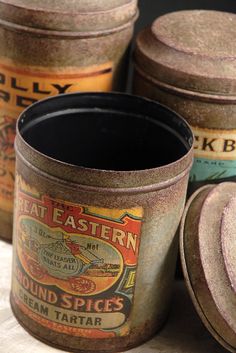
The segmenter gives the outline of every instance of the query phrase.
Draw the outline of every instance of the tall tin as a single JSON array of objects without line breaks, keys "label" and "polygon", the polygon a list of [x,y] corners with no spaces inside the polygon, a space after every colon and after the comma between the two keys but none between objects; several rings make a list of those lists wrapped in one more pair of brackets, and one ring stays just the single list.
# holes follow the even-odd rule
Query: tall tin
[{"label": "tall tin", "polygon": [[63,1],[44,0],[40,1],[16,0],[0,0],[0,152],[0,237],[11,241],[14,174],[14,155],[13,142],[15,134],[15,121],[21,111],[32,103],[45,97],[61,93],[79,91],[102,91],[119,90],[124,88],[126,72],[126,55],[133,32],[133,26],[138,13],[137,6],[137,0],[101,0],[93,1],[87,0],[73,1],[69,0]]},{"label": "tall tin", "polygon": [[168,310],[175,267],[177,248],[175,233],[184,207],[189,171],[191,167],[193,154],[192,146],[193,138],[190,128],[179,116],[156,103],[140,98],[118,94],[90,94],[84,93],[58,96],[35,104],[22,114],[18,122],[16,144],[16,175],[14,241],[14,255],[11,302],[14,313],[21,324],[32,334],[50,345],[76,352],[104,352],[121,351],[137,345],[151,337],[164,323]]},{"label": "tall tin", "polygon": [[138,35],[135,53],[135,64],[134,93],[156,99],[182,115],[190,124],[195,135],[195,162],[190,175],[191,187],[192,189],[206,183],[218,181],[235,179],[236,173],[236,41],[236,15],[228,13],[213,11],[193,10],[195,11],[182,11],[168,14],[157,19],[150,28],[144,30]]}]

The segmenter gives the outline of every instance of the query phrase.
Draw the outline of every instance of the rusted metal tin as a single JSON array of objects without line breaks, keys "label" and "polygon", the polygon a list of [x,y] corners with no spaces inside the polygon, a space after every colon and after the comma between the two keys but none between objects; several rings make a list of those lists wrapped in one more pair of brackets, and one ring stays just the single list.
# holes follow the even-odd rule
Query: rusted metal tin
[{"label": "rusted metal tin", "polygon": [[125,86],[127,56],[129,44],[132,37],[134,23],[138,13],[137,6],[137,0],[99,0],[95,1],[87,0],[73,1],[69,0],[56,2],[51,0],[34,1],[24,0],[0,0],[0,146],[1,150],[0,159],[0,237],[11,241],[12,233],[12,219],[15,159],[13,144],[15,133],[15,120],[23,110],[32,103],[45,97],[67,92],[84,91],[101,91],[122,90]]},{"label": "rusted metal tin", "polygon": [[191,190],[207,183],[235,179],[236,173],[236,46],[235,42],[236,32],[236,14],[202,10],[193,10],[171,13],[158,18],[151,27],[144,30],[138,35],[135,56],[134,93],[155,99],[171,108],[182,115],[190,124],[196,137],[195,146],[195,163],[190,174]]},{"label": "rusted metal tin", "polygon": [[188,202],[181,225],[181,236],[180,245],[183,268],[187,285],[194,304],[204,324],[214,337],[227,349],[232,352],[236,352],[236,309],[235,282],[235,227],[233,229],[235,213],[236,184],[228,182],[216,186],[210,185],[203,187],[193,194]]},{"label": "rusted metal tin", "polygon": [[103,352],[120,351],[138,345],[152,336],[164,323],[168,310],[175,267],[177,248],[175,233],[184,207],[189,172],[193,157],[193,136],[190,128],[179,116],[156,103],[142,98],[119,94],[95,94],[84,93],[58,96],[35,104],[22,114],[18,122],[16,144],[16,191],[14,235],[14,257],[11,302],[13,310],[20,323],[33,335],[51,345],[71,351],[92,352]]}]

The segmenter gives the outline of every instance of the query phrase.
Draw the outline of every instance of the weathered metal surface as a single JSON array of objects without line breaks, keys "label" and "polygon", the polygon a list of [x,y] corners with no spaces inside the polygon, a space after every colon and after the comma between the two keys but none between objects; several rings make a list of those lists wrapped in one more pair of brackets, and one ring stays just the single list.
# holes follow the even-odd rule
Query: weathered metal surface
[{"label": "weathered metal surface", "polygon": [[[208,333],[195,313],[189,297],[184,285],[183,281],[175,283],[172,307],[170,313],[167,324],[163,330],[151,340],[142,345],[127,352],[128,353],[173,353],[184,353],[188,352],[195,353],[201,353],[205,351],[209,353],[222,353],[226,352]],[[10,307],[9,300],[10,284],[12,257],[12,246],[0,240],[0,253],[2,254],[0,261],[2,270],[0,278],[0,345],[2,352],[19,353],[31,353],[32,351],[36,353],[59,353],[59,350],[44,344],[28,334],[19,324],[13,315]]]},{"label": "weathered metal surface", "polygon": [[[190,199],[187,205],[183,218],[181,226],[181,254],[184,273],[191,297],[200,317],[207,328],[216,339],[226,348],[232,352],[236,352],[236,317],[235,313],[236,303],[235,292],[233,288],[232,278],[230,270],[234,261],[232,258],[234,251],[234,243],[231,236],[229,236],[232,223],[228,222],[232,217],[233,208],[230,207],[236,194],[236,183],[222,183],[217,186],[206,186],[198,190]],[[231,258],[228,253],[230,248]]]},{"label": "weathered metal surface", "polygon": [[236,268],[235,263],[235,250],[234,252],[235,246],[235,217],[236,201],[235,197],[232,197],[229,202],[225,207],[222,219],[221,228],[221,234],[222,252],[227,273],[231,286],[234,292],[236,291],[236,277],[235,272]]},{"label": "weathered metal surface", "polygon": [[2,0],[0,4],[0,126],[0,146],[1,150],[0,167],[0,236],[11,242],[12,232],[12,220],[14,177],[14,154],[13,143],[15,132],[15,123],[16,119],[23,109],[38,100],[60,93],[79,91],[101,91],[122,90],[125,86],[127,66],[127,57],[129,45],[133,32],[133,26],[138,14],[137,0],[126,0],[106,1],[88,1],[65,1],[57,2],[49,0],[40,2],[21,0],[8,1]]},{"label": "weathered metal surface", "polygon": [[[116,94],[82,94],[61,96],[36,104],[23,114],[19,121],[16,143],[17,159],[17,176],[15,217],[13,286],[11,300],[13,310],[20,323],[30,332],[38,338],[54,346],[79,351],[118,351],[138,345],[149,338],[163,325],[168,311],[175,266],[177,247],[175,234],[184,206],[189,172],[192,161],[192,136],[190,128],[181,118],[157,104],[141,98]],[[44,286],[48,279],[55,285],[54,292],[59,294],[58,281],[66,294],[69,290],[63,287],[67,282],[77,286],[78,292],[72,291],[71,298],[89,298],[93,301],[97,300],[96,286],[86,287],[86,293],[79,288],[80,274],[70,277],[68,271],[62,275],[56,273],[55,265],[50,262],[50,269],[45,264],[53,245],[52,234],[58,237],[59,248],[77,250],[69,244],[71,237],[82,243],[85,236],[90,239],[92,230],[88,233],[73,229],[75,220],[71,215],[80,205],[84,210],[83,217],[91,216],[96,211],[99,228],[103,223],[100,212],[113,228],[113,236],[109,238],[111,228],[103,228],[103,232],[94,234],[91,245],[97,260],[102,258],[106,261],[105,249],[112,240],[112,247],[123,256],[124,268],[129,269],[127,262],[131,265],[134,277],[130,284],[129,301],[126,301],[126,309],[117,309],[112,315],[114,320],[116,311],[126,315],[125,324],[118,330],[98,330],[102,340],[97,337],[93,326],[89,331],[81,331],[77,337],[66,334],[61,320],[61,332],[55,327],[51,330],[43,321],[40,325],[29,313],[25,314],[21,311],[30,306],[18,296],[18,287],[21,275],[28,277]],[[141,228],[135,239],[135,259],[131,258],[131,242],[124,244],[128,235],[117,234],[117,228],[130,224],[132,214]],[[29,202],[33,199],[36,204],[35,195],[50,208],[50,202],[54,205],[47,214],[47,222],[44,218],[44,210],[39,223]],[[116,289],[121,277],[115,275],[113,279],[113,291],[103,289],[100,298],[112,296],[124,301],[123,289]],[[41,235],[45,227],[49,227],[47,240],[42,240],[29,224],[29,219],[40,224]],[[56,113],[57,119],[52,126],[41,129],[37,124],[46,113],[48,124]],[[92,279],[98,288],[105,281],[101,275],[100,282],[86,272],[80,272],[87,283]],[[58,218],[65,210],[71,213],[69,228]],[[60,113],[66,111],[68,130],[60,128]],[[117,213],[126,215],[126,222],[115,221]],[[29,122],[32,118],[36,125],[28,134]],[[76,129],[70,125],[76,118],[79,124]],[[164,160],[158,152],[166,148]],[[92,245],[102,240],[106,243],[97,247]],[[27,243],[38,244],[29,251]],[[159,129],[159,122],[168,128]],[[86,118],[86,125],[84,130],[83,121],[84,114]],[[82,313],[86,316],[90,315],[88,309]],[[59,141],[63,146],[63,154],[59,145]],[[31,199],[27,199],[27,192],[31,194]],[[111,314],[111,306],[105,310]],[[49,222],[51,212],[55,215]],[[60,210],[55,213],[55,204]],[[85,226],[85,219],[79,224]],[[99,312],[92,310],[99,318]],[[60,251],[57,243],[56,254]],[[36,129],[38,138],[34,139]],[[75,114],[70,121],[70,114]],[[113,261],[117,256],[113,253]],[[77,136],[72,134],[75,129]],[[127,253],[121,247],[126,247]]]},{"label": "weathered metal surface", "polygon": [[236,15],[232,14],[213,11],[193,10],[195,11],[182,11],[166,15],[159,18],[153,23],[152,27],[144,30],[138,35],[135,56],[134,93],[152,98],[168,106],[183,116],[190,124],[196,137],[195,148],[195,162],[190,177],[192,189],[208,183],[226,179],[232,180],[235,176],[236,151],[235,146],[236,138],[236,47],[234,39],[236,35]]},{"label": "weathered metal surface", "polygon": [[14,1],[1,0],[0,5],[1,17],[4,26],[9,26],[9,22],[13,25],[21,26],[22,30],[43,33],[44,30],[69,32],[69,36],[81,37],[86,36],[91,37],[96,33],[101,35],[105,35],[119,30],[130,25],[130,21],[134,21],[137,16],[137,0],[126,0],[106,1],[102,0],[94,2],[90,0],[82,1],[70,1],[58,2],[51,0],[42,1],[40,4],[35,0],[31,1],[25,0],[12,0]]}]

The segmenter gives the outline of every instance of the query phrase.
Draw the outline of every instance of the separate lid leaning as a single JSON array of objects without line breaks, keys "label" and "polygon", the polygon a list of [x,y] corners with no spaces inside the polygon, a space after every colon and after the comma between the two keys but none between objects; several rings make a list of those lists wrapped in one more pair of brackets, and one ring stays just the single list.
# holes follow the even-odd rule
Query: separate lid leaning
[{"label": "separate lid leaning", "polygon": [[229,99],[236,99],[236,15],[224,12],[201,10],[191,10],[171,13],[158,18],[151,27],[144,30],[138,35],[135,56],[136,68],[167,89],[181,90],[185,90],[194,95],[196,92],[208,95],[222,95]]},{"label": "separate lid leaning", "polygon": [[[206,327],[217,340],[226,348],[232,352],[236,352],[236,295],[229,274],[231,265],[236,263],[234,259],[228,257],[228,252],[231,247],[232,231],[235,239],[236,228],[230,228],[231,234],[229,237],[229,232],[228,221],[232,214],[236,214],[236,201],[232,202],[232,197],[236,197],[236,183],[223,183],[216,186],[206,186],[198,190],[190,199],[186,207],[181,226],[181,237],[180,241],[181,255],[185,279],[192,299],[198,313]],[[232,246],[231,255],[234,253],[233,242]],[[228,233],[226,237],[226,229]]]},{"label": "separate lid leaning", "polygon": [[137,0],[78,0],[66,0],[62,1],[56,0],[0,0],[0,24],[4,26],[14,26],[17,30],[19,25],[26,28],[30,31],[34,30],[32,29],[58,31],[74,31],[83,34],[95,33],[100,34],[101,31],[115,31],[127,26],[137,18],[138,13],[137,4]]}]

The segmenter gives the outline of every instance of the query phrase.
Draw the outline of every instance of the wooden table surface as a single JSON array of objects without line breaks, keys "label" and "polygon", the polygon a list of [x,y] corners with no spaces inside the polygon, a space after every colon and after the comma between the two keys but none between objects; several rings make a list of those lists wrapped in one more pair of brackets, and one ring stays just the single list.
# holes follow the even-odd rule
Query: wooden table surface
[{"label": "wooden table surface", "polygon": [[[200,321],[194,309],[184,285],[181,281],[176,283],[172,308],[168,321],[164,329],[150,341],[141,346],[126,352],[129,353],[218,353],[226,353],[226,350],[221,347],[210,335]],[[11,260],[12,246],[0,241],[0,262],[1,266],[0,279],[0,353],[60,353],[61,351],[45,345],[29,335],[18,323],[14,317],[10,308],[9,301],[9,295],[11,276]]]}]

